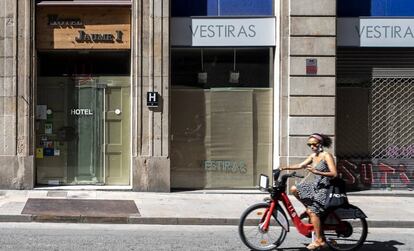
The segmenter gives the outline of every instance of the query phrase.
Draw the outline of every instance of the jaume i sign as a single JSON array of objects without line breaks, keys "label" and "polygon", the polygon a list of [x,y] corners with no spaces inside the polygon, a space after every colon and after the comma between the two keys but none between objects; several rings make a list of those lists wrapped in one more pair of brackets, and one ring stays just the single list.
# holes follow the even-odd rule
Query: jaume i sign
[{"label": "jaume i sign", "polygon": [[80,49],[91,50],[99,50],[103,49],[118,50],[130,49],[131,45],[131,10],[128,8],[114,6],[110,8],[103,6],[84,6],[81,8],[76,8],[68,6],[40,6],[36,11],[36,48],[43,50],[50,50],[63,49],[76,50]]},{"label": "jaume i sign", "polygon": [[75,38],[76,41],[80,43],[85,42],[96,42],[109,43],[113,43],[114,41],[121,42],[122,42],[122,38],[123,34],[122,31],[116,31],[116,37],[112,34],[108,33],[109,34],[91,33],[87,33],[83,30],[79,30],[79,36]]},{"label": "jaume i sign", "polygon": [[171,42],[173,46],[276,46],[275,27],[275,17],[270,18],[172,18],[171,21]]},{"label": "jaume i sign", "polygon": [[[115,35],[108,33],[88,33],[84,30],[78,30],[79,35],[75,39],[76,42],[81,43],[86,42],[105,43],[122,42],[123,32],[119,30],[115,31]],[[66,28],[69,27],[82,27],[86,24],[79,18],[62,18],[57,15],[48,15],[48,25],[54,27]]]},{"label": "jaume i sign", "polygon": [[414,47],[414,19],[406,18],[338,18],[337,23],[338,37],[338,46],[376,47]]}]

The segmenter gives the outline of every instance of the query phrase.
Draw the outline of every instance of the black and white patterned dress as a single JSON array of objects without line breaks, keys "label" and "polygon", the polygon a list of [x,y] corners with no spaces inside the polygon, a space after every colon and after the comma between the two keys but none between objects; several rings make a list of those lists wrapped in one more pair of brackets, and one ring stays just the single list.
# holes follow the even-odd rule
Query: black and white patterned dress
[{"label": "black and white patterned dress", "polygon": [[[324,212],[324,208],[327,196],[328,196],[328,187],[330,184],[330,177],[315,174],[317,175],[315,180],[311,182],[307,183],[302,183],[297,185],[297,189],[298,193],[300,199],[306,207],[316,214],[319,215]],[[326,160],[321,160],[315,167],[315,169],[321,172],[329,172],[329,169]]]}]

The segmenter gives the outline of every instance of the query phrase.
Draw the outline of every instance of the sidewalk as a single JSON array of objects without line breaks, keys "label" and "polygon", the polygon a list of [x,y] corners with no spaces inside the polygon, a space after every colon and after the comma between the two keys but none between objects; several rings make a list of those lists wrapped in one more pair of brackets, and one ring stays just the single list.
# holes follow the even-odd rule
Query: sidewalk
[{"label": "sidewalk", "polygon": [[[0,222],[64,222],[87,223],[117,223],[146,224],[215,225],[237,225],[241,214],[248,206],[261,201],[268,195],[255,190],[202,190],[181,192],[163,193],[120,191],[69,190],[0,190]],[[373,192],[365,193],[349,193],[349,201],[363,210],[368,217],[368,222],[370,227],[414,228],[414,192],[410,191],[398,192],[379,191],[378,196]],[[95,217],[80,215],[76,217],[70,217],[63,215],[40,216],[21,213],[26,203],[29,198],[50,199],[59,199],[128,200],[133,200],[140,213],[123,217],[103,216]],[[289,196],[298,213],[304,209],[294,197]]]}]

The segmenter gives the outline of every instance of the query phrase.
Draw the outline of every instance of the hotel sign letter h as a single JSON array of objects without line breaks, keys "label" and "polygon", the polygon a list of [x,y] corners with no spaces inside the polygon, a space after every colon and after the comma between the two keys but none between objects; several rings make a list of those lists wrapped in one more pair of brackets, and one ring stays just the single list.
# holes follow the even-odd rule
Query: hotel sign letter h
[{"label": "hotel sign letter h", "polygon": [[147,106],[150,107],[158,107],[159,105],[159,94],[156,92],[147,92]]}]

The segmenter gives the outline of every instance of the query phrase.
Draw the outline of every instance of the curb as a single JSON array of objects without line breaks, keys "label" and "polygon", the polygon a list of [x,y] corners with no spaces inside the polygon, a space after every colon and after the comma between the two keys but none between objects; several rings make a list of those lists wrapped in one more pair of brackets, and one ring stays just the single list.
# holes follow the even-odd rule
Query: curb
[{"label": "curb", "polygon": [[350,197],[363,197],[361,196],[368,197],[414,197],[414,193],[400,193],[396,192],[394,193],[390,192],[386,193],[387,192],[381,193],[372,193],[354,192],[347,192],[347,196]]},{"label": "curb", "polygon": [[[83,216],[66,216],[44,215],[40,216],[36,215],[0,215],[0,222],[6,222],[25,223],[34,222],[47,223],[45,222],[54,223],[75,223],[98,224],[137,224],[160,225],[210,225],[233,226],[237,226],[239,222],[239,218],[188,218],[166,217],[141,217],[137,216],[121,217],[105,217]],[[385,221],[381,220],[371,220],[367,217],[367,221],[369,228],[414,228],[414,221],[407,221],[389,220]],[[293,227],[291,220],[289,220],[290,227]]]},{"label": "curb", "polygon": [[32,216],[30,215],[0,215],[0,222],[17,222],[15,223],[24,222],[32,222]]}]

